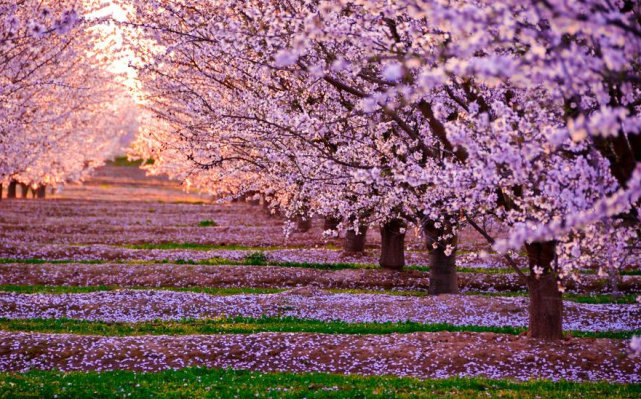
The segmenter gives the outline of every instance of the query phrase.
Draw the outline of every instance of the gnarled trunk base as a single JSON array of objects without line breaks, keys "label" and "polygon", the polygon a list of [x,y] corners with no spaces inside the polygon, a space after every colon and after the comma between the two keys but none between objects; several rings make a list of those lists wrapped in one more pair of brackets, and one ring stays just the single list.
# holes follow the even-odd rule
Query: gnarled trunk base
[{"label": "gnarled trunk base", "polygon": [[404,254],[404,241],[405,235],[403,222],[399,220],[392,220],[381,227],[381,252],[379,264],[383,269],[402,270],[405,265]]},{"label": "gnarled trunk base", "polygon": [[359,230],[358,235],[354,229],[348,229],[345,236],[343,248],[345,252],[363,253],[365,249],[366,237],[368,226],[359,226]]},{"label": "gnarled trunk base", "polygon": [[12,199],[18,198],[17,197],[17,187],[18,183],[15,181],[11,181],[9,184],[7,198]]},{"label": "gnarled trunk base", "polygon": [[23,199],[27,199],[30,187],[26,184],[20,184],[22,190],[21,191],[21,198]]},{"label": "gnarled trunk base", "polygon": [[[563,338],[562,316],[563,308],[562,293],[559,291],[553,265],[556,254],[556,244],[553,240],[548,242],[526,244],[530,271],[527,281],[530,301],[529,308],[529,328],[528,335],[533,338],[548,340],[558,340]],[[535,272],[535,267],[540,268],[538,276]]]},{"label": "gnarled trunk base", "polygon": [[269,209],[268,215],[272,217],[282,217],[282,213],[281,210],[280,205],[276,204],[275,206],[267,208]]},{"label": "gnarled trunk base", "polygon": [[557,340],[563,338],[562,320],[563,308],[562,293],[558,290],[558,286],[554,275],[549,274],[547,275],[539,275],[538,279],[533,275],[528,276],[528,286],[530,302],[529,307],[529,328],[528,335],[531,337],[546,340]]},{"label": "gnarled trunk base", "polygon": [[[430,282],[429,293],[433,295],[446,294],[459,294],[457,271],[456,268],[456,250],[458,239],[456,235],[450,238],[438,240],[441,237],[451,233],[451,229],[436,228],[433,222],[425,222],[423,226],[426,239],[426,245],[430,255]],[[448,245],[454,246],[449,256],[445,253]]]},{"label": "gnarled trunk base", "polygon": [[340,218],[326,217],[324,222],[324,226],[323,227],[324,231],[331,230],[337,230],[337,228],[340,222]]},{"label": "gnarled trunk base", "polygon": [[458,279],[455,260],[456,260],[455,249],[448,257],[445,253],[445,248],[439,245],[438,247],[430,252],[430,284],[429,293],[433,295],[446,294],[459,294]]},{"label": "gnarled trunk base", "polygon": [[260,206],[260,197],[258,193],[256,192],[250,192],[245,195],[246,201],[249,205],[256,206]]},{"label": "gnarled trunk base", "polygon": [[303,216],[297,216],[296,219],[296,228],[298,232],[302,232],[303,233],[307,232],[311,229],[312,225],[312,222],[311,217]]},{"label": "gnarled trunk base", "polygon": [[261,199],[261,209],[269,216],[280,216],[280,213],[278,204],[272,205],[273,197],[270,201],[267,197],[263,195]]},{"label": "gnarled trunk base", "polygon": [[38,199],[45,199],[46,197],[46,192],[47,186],[45,185],[40,185],[35,192],[36,195]]}]

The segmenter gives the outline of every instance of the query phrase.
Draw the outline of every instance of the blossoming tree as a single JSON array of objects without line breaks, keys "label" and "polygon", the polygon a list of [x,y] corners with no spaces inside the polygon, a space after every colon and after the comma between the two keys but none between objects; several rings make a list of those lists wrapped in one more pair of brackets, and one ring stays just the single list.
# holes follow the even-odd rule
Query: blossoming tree
[{"label": "blossoming tree", "polygon": [[95,28],[87,16],[101,8],[100,2],[83,2],[78,5],[71,1],[28,1],[14,2],[0,2],[0,66],[0,127],[0,183],[9,183],[9,197],[15,197],[18,182],[25,187],[39,187],[38,196],[44,196],[46,185],[57,186],[66,182],[81,180],[86,173],[119,150],[121,130],[115,128],[119,110],[117,98],[125,98],[126,92],[118,83],[117,76],[107,70],[111,59],[99,54],[96,46],[107,37]]},{"label": "blossoming tree", "polygon": [[[244,191],[268,192],[290,214],[315,214],[342,219],[342,227],[377,224],[381,226],[383,247],[381,265],[400,269],[405,228],[422,227],[432,253],[432,293],[457,292],[455,254],[458,229],[468,225],[484,236],[524,280],[530,293],[530,335],[553,340],[562,337],[562,292],[568,279],[578,279],[582,268],[599,265],[601,273],[614,273],[627,261],[637,260],[639,183],[640,78],[638,58],[641,47],[638,4],[592,0],[579,2],[514,0],[506,2],[478,1],[296,1],[283,3],[254,0],[228,2],[155,0],[136,4],[130,18],[138,38],[132,41],[141,60],[139,71],[149,111],[158,119],[138,141],[140,153],[158,160],[152,168],[158,172],[166,172],[212,192],[233,194]],[[490,216],[508,230],[507,237],[494,237],[477,223],[479,216]],[[528,254],[527,272],[513,258],[522,248]]]}]

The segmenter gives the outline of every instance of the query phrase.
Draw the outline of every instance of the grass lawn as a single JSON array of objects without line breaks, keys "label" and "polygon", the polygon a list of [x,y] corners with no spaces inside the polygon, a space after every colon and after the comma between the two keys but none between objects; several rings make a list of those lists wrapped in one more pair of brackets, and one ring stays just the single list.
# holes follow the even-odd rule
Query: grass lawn
[{"label": "grass lawn", "polygon": [[425,380],[410,378],[349,376],[315,373],[265,373],[224,369],[209,369],[189,368],[176,371],[165,371],[158,373],[139,373],[123,371],[97,372],[86,373],[80,372],[63,373],[55,371],[31,371],[23,374],[15,373],[0,373],[0,398],[11,398],[205,398],[358,398],[362,399],[419,398],[494,398],[525,399],[557,398],[610,399],[639,398],[641,394],[641,384],[580,383],[539,381],[521,382],[472,378],[457,378],[441,380]]},{"label": "grass lawn", "polygon": [[[143,164],[143,160],[137,160],[131,161],[125,156],[119,156],[112,160],[105,163],[110,166],[121,167],[139,167]],[[145,165],[150,165],[154,163],[154,161],[150,159],[145,162]]]}]

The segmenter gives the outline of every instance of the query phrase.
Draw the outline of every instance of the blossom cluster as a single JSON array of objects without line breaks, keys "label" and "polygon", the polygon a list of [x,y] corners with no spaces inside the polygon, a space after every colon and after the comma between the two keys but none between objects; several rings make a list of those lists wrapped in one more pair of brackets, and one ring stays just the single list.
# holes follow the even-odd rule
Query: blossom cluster
[{"label": "blossom cluster", "polygon": [[126,104],[128,94],[119,86],[117,76],[109,71],[111,57],[100,53],[99,48],[108,38],[104,31],[96,28],[94,21],[86,17],[104,7],[100,1],[43,1],[29,0],[20,2],[1,0],[0,5],[0,185],[16,182],[32,186],[49,185],[56,187],[67,182],[82,180],[86,174],[120,149],[120,138],[124,135],[122,104]]},{"label": "blossom cluster", "polygon": [[147,168],[153,173],[166,174],[223,198],[258,192],[289,216],[317,214],[341,220],[340,227],[355,229],[400,219],[404,229],[434,227],[438,236],[433,244],[453,253],[459,228],[489,216],[510,233],[505,241],[487,237],[501,253],[519,251],[533,242],[553,246],[554,261],[530,266],[533,275],[553,272],[561,278],[576,276],[578,269],[599,264],[604,275],[638,259],[638,202],[641,186],[636,160],[641,158],[639,141],[641,94],[639,6],[631,2],[586,1],[582,2],[511,0],[507,2],[479,1],[295,1],[284,4],[255,0],[215,2],[154,0],[132,4],[128,25],[148,117],[134,153],[157,161]]}]

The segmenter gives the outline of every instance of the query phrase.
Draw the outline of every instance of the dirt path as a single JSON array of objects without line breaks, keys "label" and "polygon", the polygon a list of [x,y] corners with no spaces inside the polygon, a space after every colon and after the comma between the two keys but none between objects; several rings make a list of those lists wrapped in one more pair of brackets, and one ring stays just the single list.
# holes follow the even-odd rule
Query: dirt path
[{"label": "dirt path", "polygon": [[[216,266],[194,265],[153,264],[0,264],[0,284],[23,285],[111,286],[134,287],[217,287],[292,288],[311,285],[321,288],[412,291],[429,291],[429,273],[410,270],[401,273],[375,269],[347,269],[334,271],[303,268],[268,266]],[[525,286],[515,274],[499,274],[459,273],[459,284],[463,291],[525,291]],[[569,285],[569,291],[582,292],[607,292],[609,288],[606,282],[592,275],[584,276],[581,283]],[[619,288],[624,292],[641,292],[641,276],[623,276]]]},{"label": "dirt path", "polygon": [[620,355],[626,351],[624,342],[604,339],[592,340],[574,339],[553,344],[545,344],[522,337],[487,333],[424,333],[377,335],[333,335],[298,333],[265,333],[250,335],[109,337],[0,332],[0,369],[18,371],[35,369],[84,370],[101,371],[119,369],[142,371],[155,371],[192,366],[215,367],[227,367],[265,371],[312,371],[349,374],[415,376],[430,378],[443,378],[453,376],[479,376],[491,378],[515,378],[521,380],[540,378],[555,380],[641,382],[641,360]]}]

